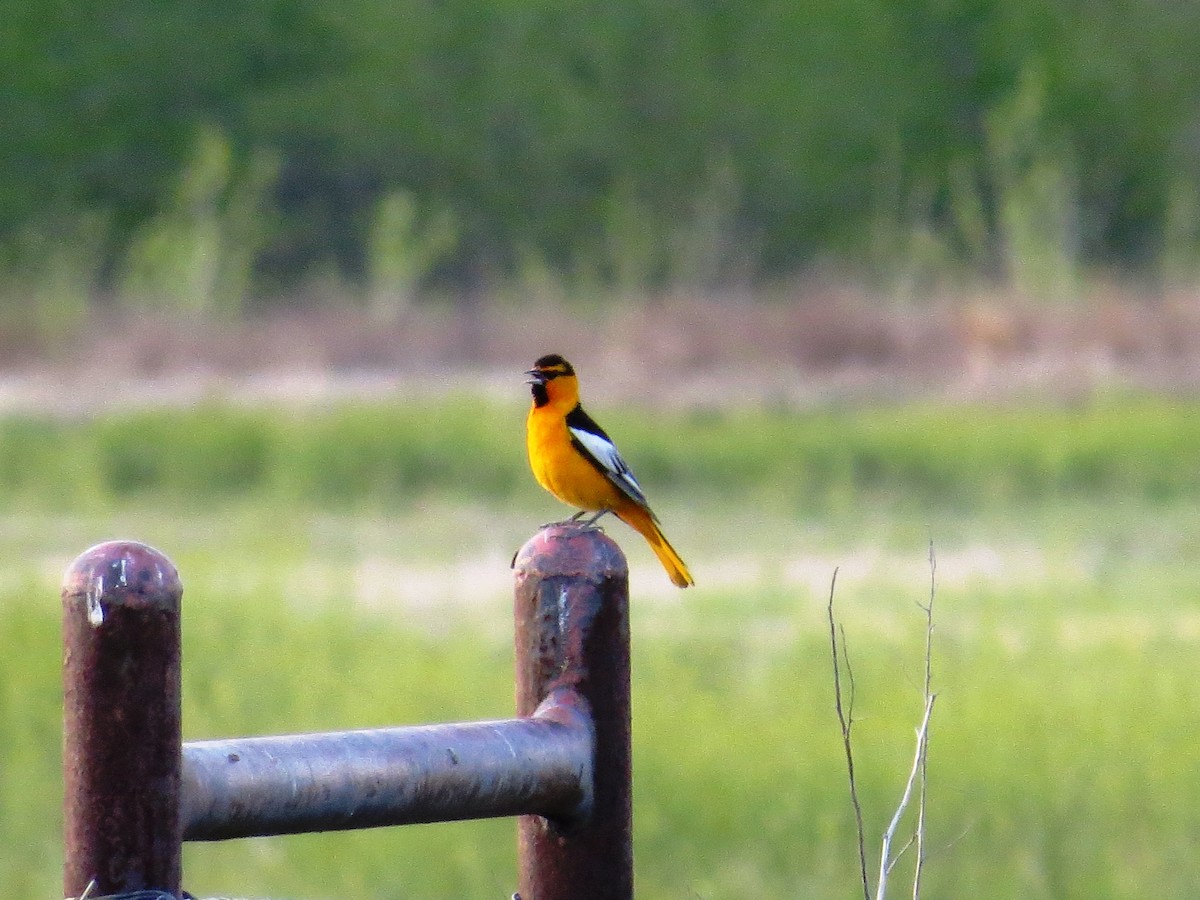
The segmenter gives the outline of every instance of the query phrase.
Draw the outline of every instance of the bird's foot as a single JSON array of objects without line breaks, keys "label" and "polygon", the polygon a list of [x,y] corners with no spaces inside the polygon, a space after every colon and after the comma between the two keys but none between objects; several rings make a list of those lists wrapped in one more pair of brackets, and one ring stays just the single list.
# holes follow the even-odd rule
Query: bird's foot
[{"label": "bird's foot", "polygon": [[581,512],[576,514],[571,521],[583,530],[597,530],[602,532],[603,528],[597,524],[598,520],[612,511],[608,509],[604,509],[597,512],[585,521],[579,521],[585,513]]},{"label": "bird's foot", "polygon": [[543,529],[555,526],[572,526],[584,530],[604,530],[597,523],[599,519],[610,512],[612,510],[605,509],[597,512],[585,521],[580,521],[587,513],[587,511],[580,511],[565,520],[545,523],[539,527]]}]

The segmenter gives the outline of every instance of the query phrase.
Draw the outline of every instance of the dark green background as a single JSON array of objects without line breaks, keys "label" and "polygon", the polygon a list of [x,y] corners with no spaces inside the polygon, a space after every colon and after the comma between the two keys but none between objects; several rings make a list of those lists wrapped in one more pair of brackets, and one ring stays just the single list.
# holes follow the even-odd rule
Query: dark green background
[{"label": "dark green background", "polygon": [[[1200,5],[1139,0],[844,0],[748,0],[683,3],[673,1],[351,0],[333,5],[304,0],[191,3],[178,0],[83,0],[70,4],[1,0],[0,5],[0,246],[33,229],[43,233],[86,212],[104,216],[108,278],[138,225],[169,202],[202,128],[216,128],[233,146],[236,168],[263,154],[279,165],[270,190],[274,216],[254,268],[259,289],[288,289],[316,265],[353,280],[363,277],[367,229],[380,198],[393,189],[410,192],[423,212],[452,211],[461,239],[434,275],[458,284],[509,272],[531,253],[566,272],[590,264],[601,279],[614,278],[609,245],[622,228],[663,229],[702,217],[707,202],[758,278],[791,273],[828,257],[861,261],[879,252],[878,223],[915,221],[944,226],[959,257],[985,272],[996,264],[997,200],[1007,169],[1045,158],[1075,186],[1080,257],[1091,263],[1143,269],[1161,250],[1174,190],[1200,182]],[[962,222],[964,195],[980,207],[984,231]],[[642,276],[669,281],[675,274],[653,259]],[[998,150],[997,135],[1006,124],[1021,132]],[[1034,99],[1022,117],[1011,113],[1022,97]]]}]

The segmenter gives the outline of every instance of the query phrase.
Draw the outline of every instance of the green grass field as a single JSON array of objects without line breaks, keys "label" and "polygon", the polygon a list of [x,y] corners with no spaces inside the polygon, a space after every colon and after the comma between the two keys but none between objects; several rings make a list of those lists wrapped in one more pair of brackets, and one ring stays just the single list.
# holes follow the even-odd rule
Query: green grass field
[{"label": "green grass field", "polygon": [[[675,592],[638,538],[618,524],[608,529],[630,556],[633,586],[636,879],[640,898],[848,898],[861,894],[832,687],[824,609],[832,570],[839,567],[837,600],[857,678],[856,764],[872,848],[898,801],[919,717],[928,541],[938,553],[934,679],[939,696],[930,737],[927,898],[1193,897],[1200,880],[1200,782],[1194,777],[1200,703],[1200,408],[1150,401],[1076,410],[866,410],[856,415],[762,413],[604,417],[659,507],[668,532],[698,576],[695,591]],[[360,408],[296,416],[207,409],[74,423],[25,421],[0,428],[0,555],[0,723],[0,896],[51,897],[61,889],[59,578],[73,556],[100,539],[134,536],[159,546],[178,563],[185,582],[185,733],[188,738],[496,717],[512,710],[508,556],[541,523],[560,513],[522,471],[519,412],[464,400],[457,430],[434,439],[428,409]],[[188,846],[185,885],[197,895],[325,899],[507,897],[515,887],[513,822],[495,821]],[[907,895],[901,863],[888,896]]]}]

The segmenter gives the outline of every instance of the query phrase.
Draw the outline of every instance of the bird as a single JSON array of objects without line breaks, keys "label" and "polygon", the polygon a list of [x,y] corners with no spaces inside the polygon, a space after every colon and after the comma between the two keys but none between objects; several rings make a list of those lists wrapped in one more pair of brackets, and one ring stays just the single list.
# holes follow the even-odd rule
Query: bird
[{"label": "bird", "polygon": [[531,468],[538,483],[559,500],[580,510],[567,521],[577,522],[588,512],[596,513],[582,525],[592,526],[605,514],[612,513],[644,537],[663,566],[673,584],[682,588],[695,584],[691,572],[664,535],[642,489],[610,437],[581,407],[577,374],[571,364],[559,354],[542,355],[526,373],[533,397],[527,420],[527,449]]}]

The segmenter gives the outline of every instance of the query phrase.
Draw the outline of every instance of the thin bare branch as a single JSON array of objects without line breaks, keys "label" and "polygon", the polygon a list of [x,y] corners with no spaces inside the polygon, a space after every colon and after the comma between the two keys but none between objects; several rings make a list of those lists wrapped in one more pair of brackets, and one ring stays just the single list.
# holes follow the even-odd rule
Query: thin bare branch
[{"label": "thin bare branch", "polygon": [[[885,900],[887,878],[895,866],[909,848],[915,848],[916,856],[912,889],[913,900],[919,900],[924,863],[927,857],[925,842],[926,836],[927,769],[929,726],[936,695],[932,689],[932,646],[934,601],[936,594],[936,558],[932,538],[929,545],[930,585],[928,604],[917,604],[925,614],[924,677],[922,687],[924,711],[917,733],[916,749],[911,770],[900,802],[884,835],[880,863],[880,874],[875,900]],[[911,799],[914,785],[918,793],[916,821],[912,835],[899,850],[893,854],[891,847],[897,829]]]},{"label": "thin bare branch", "polygon": [[876,900],[885,900],[887,878],[894,862],[891,853],[891,845],[902,817],[911,799],[912,791],[921,770],[926,742],[927,731],[936,695],[930,695],[926,700],[923,717],[917,732],[917,747],[914,757],[913,764],[900,801],[890,822],[883,836],[879,876],[877,885]]},{"label": "thin bare branch", "polygon": [[[929,731],[926,727],[922,730],[918,752],[920,763],[918,808],[915,834],[916,854],[912,894],[913,900],[919,900],[922,875],[927,853],[925,843],[928,776],[927,768]],[[932,690],[932,656],[933,612],[936,593],[936,578],[937,562],[933,541],[930,537],[929,550],[930,584],[928,604],[923,607],[926,615],[924,695],[927,710],[931,711],[934,697]]]},{"label": "thin bare branch", "polygon": [[887,872],[889,875],[904,855],[916,843],[916,833],[914,832],[905,843],[895,853],[891,860],[887,864]]},{"label": "thin bare branch", "polygon": [[[912,892],[913,900],[919,900],[924,865],[927,858],[926,827],[929,729],[936,696],[932,689],[932,648],[934,603],[936,594],[936,558],[932,538],[929,545],[930,587],[928,603],[916,603],[925,615],[924,666],[922,687],[923,713],[916,734],[916,747],[912,764],[901,798],[883,836],[875,900],[885,900],[888,877],[901,858],[912,848],[916,854]],[[861,879],[865,900],[871,900],[870,877],[867,870],[864,826],[855,773],[852,746],[853,713],[855,686],[844,628],[837,623],[834,613],[837,572],[835,568],[831,585],[827,611],[834,673],[835,706],[841,728],[849,778],[851,799],[855,814],[858,840]],[[898,831],[916,791],[917,812],[913,832],[897,852],[892,849]]]},{"label": "thin bare branch", "polygon": [[[834,615],[834,601],[838,571],[836,567],[832,577],[827,611],[829,622],[835,693],[835,709],[839,720],[847,766],[851,800],[855,816],[861,880],[865,900],[872,900],[867,867],[864,829],[861,805],[858,795],[851,741],[853,718],[854,680],[847,653],[844,629],[839,629]],[[845,666],[849,690],[848,701],[844,706],[841,679],[842,666]],[[841,653],[839,657],[839,630],[841,634]]]}]

